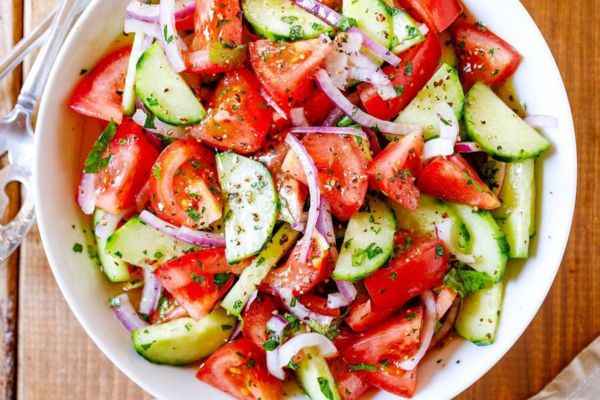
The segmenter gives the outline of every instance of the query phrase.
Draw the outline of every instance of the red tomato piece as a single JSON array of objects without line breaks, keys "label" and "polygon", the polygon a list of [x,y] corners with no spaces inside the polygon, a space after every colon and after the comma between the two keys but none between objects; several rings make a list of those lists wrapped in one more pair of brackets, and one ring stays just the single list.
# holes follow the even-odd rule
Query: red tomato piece
[{"label": "red tomato piece", "polygon": [[159,153],[144,137],[141,127],[126,118],[118,127],[103,158],[110,156],[108,165],[96,173],[96,207],[115,214],[136,206],[136,196],[150,177],[151,168]]},{"label": "red tomato piece", "polygon": [[199,140],[222,150],[231,150],[241,154],[247,154],[257,151],[262,146],[272,121],[272,113],[259,91],[259,85],[252,73],[244,68],[227,73],[217,86],[213,100],[207,118],[199,125],[192,129],[191,134]]},{"label": "red tomato piece", "polygon": [[278,400],[282,398],[283,388],[282,382],[268,373],[265,353],[248,339],[243,338],[235,342],[227,344],[215,352],[205,361],[196,374],[196,378],[241,400]]},{"label": "red tomato piece", "polygon": [[[298,222],[302,220],[303,212],[308,190],[306,186],[294,178],[284,173],[279,172],[276,176],[276,185],[278,192],[280,202],[285,202],[285,209],[286,211],[294,221]],[[281,211],[283,214],[283,209]]]},{"label": "red tomato piece", "polygon": [[277,304],[273,297],[260,293],[257,297],[243,314],[243,326],[242,330],[244,337],[250,339],[255,344],[262,349],[263,344],[270,339],[269,338],[266,329],[267,322],[270,320],[277,308]]},{"label": "red tomato piece", "polygon": [[340,394],[343,400],[358,400],[362,395],[368,391],[371,386],[367,377],[355,372],[349,371],[349,363],[341,357],[326,361],[337,385]]},{"label": "red tomato piece", "polygon": [[398,0],[402,7],[408,11],[411,14],[417,17],[437,32],[441,32],[447,29],[463,12],[462,6],[458,0]]},{"label": "red tomato piece", "polygon": [[509,44],[481,24],[462,23],[453,28],[453,39],[458,58],[460,79],[467,91],[476,81],[481,81],[490,86],[496,87],[500,85],[515,72],[522,59],[519,53]]},{"label": "red tomato piece", "polygon": [[263,149],[255,155],[256,159],[261,162],[265,165],[272,175],[276,175],[279,171],[288,151],[288,146],[284,142],[272,140],[272,138],[268,138],[263,146]]},{"label": "red tomato piece", "polygon": [[[329,134],[307,134],[302,139],[302,143],[313,160],[317,168],[321,195],[325,197],[331,205],[333,214],[339,219],[344,221],[349,219],[363,205],[368,186],[367,171],[368,161],[356,143],[353,138]],[[289,152],[282,166],[282,170],[302,182],[306,184],[306,177],[299,161],[293,152]]]},{"label": "red tomato piece", "polygon": [[481,209],[488,210],[497,208],[501,205],[499,200],[478,175],[477,173],[463,157],[459,153],[448,157],[436,157],[422,169],[417,184],[421,192],[447,201],[470,205]]},{"label": "red tomato piece", "polygon": [[294,105],[300,104],[308,95],[312,86],[312,82],[309,78],[324,60],[331,48],[329,44],[321,39],[313,39],[293,42],[272,42],[268,40],[260,40],[249,44],[250,61],[255,72],[263,87],[278,105],[286,112]]},{"label": "red tomato piece", "polygon": [[414,241],[412,246],[390,262],[386,267],[380,269],[364,280],[365,285],[374,306],[384,308],[398,308],[414,297],[427,290],[440,286],[444,276],[449,268],[449,254],[442,240],[434,238],[419,238]]},{"label": "red tomato piece", "polygon": [[213,152],[192,139],[180,139],[168,146],[161,154],[152,169],[152,175],[150,179],[151,193],[151,205],[153,209],[160,218],[177,225],[184,225],[194,228],[205,228],[211,223],[222,217],[220,189],[218,185],[215,157]]},{"label": "red tomato piece", "polygon": [[195,26],[195,13],[189,13],[189,14],[183,17],[176,19],[175,23],[176,27],[176,30],[181,31],[189,31],[194,30]]},{"label": "red tomato piece", "polygon": [[389,308],[377,308],[373,307],[372,302],[369,297],[364,297],[364,298],[357,300],[350,305],[348,317],[346,319],[346,323],[356,332],[363,332],[368,330],[387,319],[397,310]]},{"label": "red tomato piece", "polygon": [[335,104],[331,100],[319,87],[315,87],[312,92],[307,98],[301,106],[304,108],[305,117],[311,126],[321,125],[330,112],[335,108]]},{"label": "red tomato piece", "polygon": [[320,282],[329,277],[333,266],[328,245],[324,237],[315,231],[306,262],[300,262],[298,259],[300,248],[300,243],[297,244],[288,258],[285,264],[270,271],[263,281],[262,286],[271,293],[276,293],[280,289],[287,288],[291,290],[294,296],[301,295],[308,292]]},{"label": "red tomato piece", "polygon": [[361,101],[366,111],[370,114],[381,119],[388,120],[396,117],[410,102],[436,71],[441,54],[440,42],[434,32],[429,32],[426,36],[426,40],[402,54],[402,61],[397,67],[387,66],[383,69],[400,95],[390,100],[384,100],[377,94],[377,90],[372,84],[361,84],[358,88]]},{"label": "red tomato piece", "polygon": [[309,293],[308,293],[298,298],[298,301],[310,310],[316,313],[323,315],[334,317],[340,317],[340,308],[327,308],[327,298],[319,296]]},{"label": "red tomato piece", "polygon": [[403,360],[398,360],[391,357],[388,360],[387,365],[380,365],[378,371],[368,374],[369,382],[378,388],[402,397],[412,397],[416,389],[417,377],[417,368],[410,371],[405,371],[397,365]]},{"label": "red tomato piece", "polygon": [[420,192],[416,186],[415,181],[419,174],[421,165],[420,157],[423,149],[424,143],[421,133],[408,135],[398,141],[392,142],[371,161],[368,168],[368,173],[373,185],[388,197],[402,206],[408,209],[415,210],[418,206]]},{"label": "red tomato piece", "polygon": [[120,124],[122,120],[122,93],[124,89],[125,79],[131,51],[131,47],[129,46],[115,51],[102,59],[91,72],[84,76],[77,86],[69,102],[69,107],[74,111],[84,115],[97,118],[108,121],[113,121]]},{"label": "red tomato piece", "polygon": [[436,299],[436,305],[437,319],[440,321],[452,305],[457,295],[455,291],[449,288],[445,287],[438,292]]},{"label": "red tomato piece", "polygon": [[186,254],[181,257],[171,260],[155,269],[154,273],[167,291],[182,305],[192,318],[199,320],[208,315],[218,301],[229,289],[233,284],[234,278],[232,273],[213,273],[212,270],[223,270],[226,263],[224,249],[206,249]]}]

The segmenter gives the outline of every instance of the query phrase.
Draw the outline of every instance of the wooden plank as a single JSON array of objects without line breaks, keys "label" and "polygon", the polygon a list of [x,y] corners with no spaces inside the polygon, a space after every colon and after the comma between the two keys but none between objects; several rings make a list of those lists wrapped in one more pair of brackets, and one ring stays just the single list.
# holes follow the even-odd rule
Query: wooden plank
[{"label": "wooden plank", "polygon": [[[9,400],[16,396],[15,378],[16,368],[18,283],[18,252],[0,265],[0,359],[2,363],[0,367],[0,400]],[[10,0],[0,2],[0,58],[4,55],[21,36],[22,32],[21,16],[22,12],[22,0]],[[0,115],[7,113],[12,107],[16,99],[21,79],[21,72],[19,68],[0,83]],[[6,223],[15,216],[19,206],[19,189],[18,184],[14,183],[5,188],[11,203],[5,213],[0,209],[0,222]],[[0,169],[9,161],[0,154]],[[0,192],[5,190],[1,187]]]}]

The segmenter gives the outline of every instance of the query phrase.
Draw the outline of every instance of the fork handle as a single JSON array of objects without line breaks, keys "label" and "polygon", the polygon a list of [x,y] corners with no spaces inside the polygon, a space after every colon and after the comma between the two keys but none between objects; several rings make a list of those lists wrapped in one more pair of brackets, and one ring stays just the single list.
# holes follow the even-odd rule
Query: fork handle
[{"label": "fork handle", "polygon": [[48,39],[36,59],[24,83],[20,94],[17,100],[17,104],[25,111],[32,113],[42,92],[50,72],[58,55],[59,51],[74,20],[77,16],[76,7],[73,6],[73,0],[62,0],[58,8],[49,34]]}]

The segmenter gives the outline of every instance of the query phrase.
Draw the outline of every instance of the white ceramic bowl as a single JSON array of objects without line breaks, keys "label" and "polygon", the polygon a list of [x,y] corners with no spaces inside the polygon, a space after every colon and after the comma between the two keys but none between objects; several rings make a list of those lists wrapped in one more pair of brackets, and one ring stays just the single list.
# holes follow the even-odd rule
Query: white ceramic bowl
[{"label": "white ceramic bowl", "polygon": [[[99,129],[86,129],[86,122],[67,109],[67,100],[79,77],[80,70],[94,65],[121,31],[126,0],[95,0],[90,6],[72,31],[50,76],[37,122],[35,180],[35,200],[42,241],[58,284],[71,308],[89,335],[115,365],[148,392],[160,399],[202,398],[215,400],[228,399],[227,395],[196,380],[193,369],[153,365],[134,353],[128,333],[113,316],[106,304],[109,293],[105,279],[85,254],[75,254],[71,249],[75,242],[85,243],[83,228],[88,226],[74,201],[80,170],[81,147],[95,138]],[[574,130],[567,96],[558,70],[550,51],[535,24],[518,0],[463,0],[473,15],[514,46],[525,57],[514,80],[518,98],[526,103],[531,114],[549,114],[559,118],[559,128],[544,132],[553,146],[538,163],[538,202],[541,206],[532,257],[524,263],[512,263],[509,269],[504,304],[496,344],[485,347],[478,347],[466,341],[456,340],[429,355],[419,370],[418,387],[414,399],[444,399],[454,397],[472,384],[497,363],[518,339],[539,309],[550,288],[561,261],[569,235],[576,193],[576,151]],[[374,399],[392,399],[393,395],[382,392],[373,395]]]}]

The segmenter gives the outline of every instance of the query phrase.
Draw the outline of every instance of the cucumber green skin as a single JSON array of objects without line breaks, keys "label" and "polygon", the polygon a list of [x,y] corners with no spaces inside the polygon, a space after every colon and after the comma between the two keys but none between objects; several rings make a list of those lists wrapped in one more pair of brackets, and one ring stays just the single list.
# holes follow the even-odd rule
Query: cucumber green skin
[{"label": "cucumber green skin", "polygon": [[[109,281],[114,282],[126,282],[130,280],[129,267],[125,261],[107,253],[106,248],[107,240],[94,235],[96,241],[98,256],[102,266],[102,269]],[[93,215],[93,226],[95,227],[101,220],[105,212],[96,208]]]},{"label": "cucumber green skin", "polygon": [[354,18],[359,28],[371,38],[375,40],[383,46],[389,49],[392,47],[392,38],[394,38],[393,21],[387,5],[383,0],[343,0],[342,12],[344,16]]},{"label": "cucumber green skin", "polygon": [[464,298],[455,323],[455,328],[458,334],[473,343],[480,346],[489,345],[494,343],[502,306],[503,296],[504,282],[501,281],[488,288],[470,294]]},{"label": "cucumber green skin", "polygon": [[180,318],[163,324],[153,325],[137,330],[132,331],[131,335],[134,348],[137,353],[152,363],[178,366],[188,364],[203,358],[211,354],[226,343],[232,328],[235,324],[235,318],[230,316],[222,309],[217,308],[199,322],[191,318]]},{"label": "cucumber green skin", "polygon": [[[396,219],[393,211],[385,202],[374,197],[368,196],[366,201],[370,211],[360,211],[354,214],[350,219],[347,226],[341,250],[339,254],[333,274],[333,278],[338,280],[355,281],[365,278],[382,266],[389,258],[392,252],[396,227]],[[361,265],[353,265],[352,256],[355,250],[367,248],[372,242],[383,251],[371,259],[365,258]]]},{"label": "cucumber green skin", "polygon": [[260,252],[264,247],[272,233],[276,222],[278,211],[278,195],[271,174],[262,163],[231,152],[226,152],[216,155],[218,175],[223,194],[224,204],[226,249],[225,253],[228,263],[236,263]]},{"label": "cucumber green skin", "polygon": [[189,87],[181,77],[173,71],[168,60],[159,43],[154,43],[141,55],[136,68],[136,79],[135,83],[137,96],[141,99],[144,104],[157,118],[166,123],[175,126],[198,124],[206,115],[205,109]]},{"label": "cucumber green skin", "polygon": [[535,226],[533,227],[535,219],[535,163],[534,159],[529,159],[523,161],[508,163],[506,167],[506,175],[501,198],[502,206],[493,213],[506,236],[510,250],[509,257],[514,258],[527,258],[529,253],[530,232],[535,230]]},{"label": "cucumber green skin", "polygon": [[533,128],[524,121],[513,111],[485,84],[478,82],[467,93],[465,105],[465,121],[468,138],[477,142],[489,155],[498,160],[509,162],[539,157],[549,146],[549,142]]},{"label": "cucumber green skin", "polygon": [[452,225],[451,236],[456,248],[466,251],[469,247],[470,239],[469,233],[465,225],[461,219],[451,208],[448,203],[430,196],[421,194],[419,201],[419,207],[415,210],[409,210],[395,203],[390,201],[389,204],[393,209],[396,215],[397,224],[397,228],[403,230],[415,233],[420,236],[436,236],[436,225],[444,221],[450,221]]},{"label": "cucumber green skin", "polygon": [[[257,34],[273,41],[282,40],[292,40],[309,39],[317,37],[322,33],[330,35],[333,34],[333,28],[295,4],[290,0],[242,0],[243,15],[252,26]],[[296,19],[291,23],[287,23],[283,20],[287,17],[291,19]]]},{"label": "cucumber green skin", "polygon": [[141,267],[147,267],[152,269],[169,260],[181,256],[187,252],[195,249],[196,247],[170,237],[149,226],[137,216],[132,218],[107,238],[106,249],[107,254],[117,257],[130,264]]},{"label": "cucumber green skin", "polygon": [[[297,377],[305,391],[311,400],[341,400],[342,398],[338,390],[336,383],[325,359],[320,354],[318,348],[310,347],[303,350],[305,355],[299,363],[296,372]],[[333,397],[328,398],[323,394],[318,379],[321,378],[328,381]]]},{"label": "cucumber green skin", "polygon": [[[394,36],[392,39],[393,53],[397,54],[401,53],[418,44],[424,41],[425,37],[418,28],[418,25],[414,19],[407,13],[396,8],[395,14],[392,18],[392,26],[394,26],[394,19],[400,20],[402,25],[406,28],[406,36],[399,38],[397,34],[399,32],[394,32]],[[411,28],[417,35],[409,35],[407,31]]]},{"label": "cucumber green skin", "polygon": [[509,251],[508,243],[505,235],[492,216],[490,212],[486,211],[476,210],[469,206],[449,203],[451,208],[461,219],[465,225],[470,237],[469,251],[475,258],[477,262],[469,264],[475,270],[488,273],[493,280],[497,283],[503,279]]},{"label": "cucumber green skin", "polygon": [[461,83],[459,79],[457,71],[452,67],[446,64],[442,64],[425,86],[401,113],[396,120],[397,123],[408,124],[414,124],[422,126],[425,139],[430,139],[439,136],[439,128],[440,120],[434,107],[441,102],[446,102],[451,106],[458,120],[462,117],[465,98]]},{"label": "cucumber green skin", "polygon": [[287,224],[283,224],[273,236],[267,244],[265,248],[252,262],[250,266],[246,267],[235,284],[222,301],[221,306],[231,314],[237,317],[241,317],[241,312],[252,294],[257,288],[268,273],[288,251],[294,244],[300,232],[294,230]]}]

